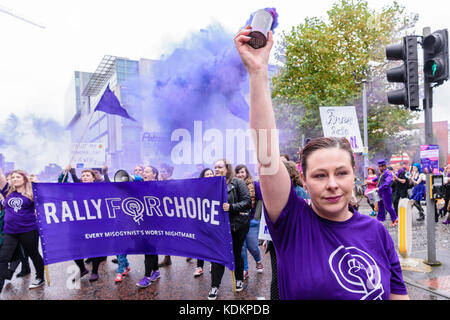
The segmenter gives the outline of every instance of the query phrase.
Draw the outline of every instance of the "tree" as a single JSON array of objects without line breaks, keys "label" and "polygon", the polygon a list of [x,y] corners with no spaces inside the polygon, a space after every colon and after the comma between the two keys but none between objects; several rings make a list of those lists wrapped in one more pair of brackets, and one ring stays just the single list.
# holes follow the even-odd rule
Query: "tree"
[{"label": "tree", "polygon": [[273,96],[277,121],[290,129],[285,132],[295,131],[295,135],[286,141],[283,147],[289,149],[294,145],[301,146],[300,138],[303,133],[310,137],[323,136],[320,118],[319,106],[340,106],[355,105],[360,119],[362,120],[361,88],[355,80],[370,79],[371,83],[368,93],[369,114],[368,121],[369,142],[370,148],[385,149],[386,139],[395,137],[402,128],[407,129],[415,115],[399,107],[388,106],[385,94],[388,85],[384,73],[387,68],[385,61],[385,46],[396,42],[404,33],[415,25],[418,19],[417,15],[407,13],[405,8],[396,2],[382,9],[378,12],[369,8],[366,0],[340,0],[327,12],[328,20],[315,17],[305,19],[304,23],[292,28],[291,32],[283,34],[275,56],[282,64],[279,75],[273,79]]}]

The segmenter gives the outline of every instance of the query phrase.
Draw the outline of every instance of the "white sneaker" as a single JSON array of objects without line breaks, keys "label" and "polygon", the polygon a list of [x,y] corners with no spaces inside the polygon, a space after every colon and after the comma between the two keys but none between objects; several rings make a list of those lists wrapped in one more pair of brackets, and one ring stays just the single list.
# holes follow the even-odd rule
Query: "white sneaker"
[{"label": "white sneaker", "polygon": [[193,275],[195,276],[193,277],[197,277],[202,275],[203,273],[203,269],[201,267],[197,267]]},{"label": "white sneaker", "polygon": [[218,288],[216,287],[212,287],[210,290],[208,298],[208,300],[216,300],[218,295]]},{"label": "white sneaker", "polygon": [[264,270],[262,262],[260,261],[261,262],[257,262],[256,265],[256,271],[259,273],[263,273],[263,269]]},{"label": "white sneaker", "polygon": [[37,277],[31,285],[30,283],[29,289],[32,289],[40,287],[44,285],[45,283],[46,282],[42,279],[38,278]]},{"label": "white sneaker", "polygon": [[243,290],[243,281],[238,280],[237,282],[236,280],[236,292],[239,292]]}]

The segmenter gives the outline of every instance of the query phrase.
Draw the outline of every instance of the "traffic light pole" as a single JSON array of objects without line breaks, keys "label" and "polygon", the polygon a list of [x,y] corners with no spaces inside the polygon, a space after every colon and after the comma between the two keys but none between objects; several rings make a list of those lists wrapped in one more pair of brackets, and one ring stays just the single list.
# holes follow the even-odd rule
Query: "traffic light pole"
[{"label": "traffic light pole", "polygon": [[363,79],[365,80],[362,80],[363,92],[363,113],[364,135],[364,178],[366,181],[368,173],[367,170],[369,166],[368,149],[368,116],[367,99],[366,84],[367,80]]},{"label": "traffic light pole", "polygon": [[[442,264],[438,261],[436,261],[436,250],[435,227],[435,201],[431,199],[431,180],[432,172],[428,172],[426,179],[426,208],[427,236],[427,245],[428,259],[424,262],[428,265],[433,266],[439,266]],[[433,99],[433,89],[431,83],[424,81],[424,99],[423,104],[425,124],[425,144],[429,145],[433,143],[433,121],[432,117]],[[431,34],[431,29],[428,27],[423,29],[423,34],[424,38]]]}]

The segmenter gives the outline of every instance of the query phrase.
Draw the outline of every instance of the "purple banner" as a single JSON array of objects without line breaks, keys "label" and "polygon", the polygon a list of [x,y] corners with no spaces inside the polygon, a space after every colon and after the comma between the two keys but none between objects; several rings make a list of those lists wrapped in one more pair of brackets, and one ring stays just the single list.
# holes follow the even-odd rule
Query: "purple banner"
[{"label": "purple banner", "polygon": [[195,179],[141,182],[101,183],[33,183],[33,190],[45,265],[54,263],[84,258],[125,254],[157,254],[190,257],[222,264],[234,271],[234,259],[228,214],[222,210],[222,204],[228,200],[225,177]]},{"label": "purple banner", "polygon": [[431,173],[435,174],[439,174],[439,146],[437,145],[422,145],[420,149],[420,158],[422,170],[426,168],[428,168],[430,175]]}]

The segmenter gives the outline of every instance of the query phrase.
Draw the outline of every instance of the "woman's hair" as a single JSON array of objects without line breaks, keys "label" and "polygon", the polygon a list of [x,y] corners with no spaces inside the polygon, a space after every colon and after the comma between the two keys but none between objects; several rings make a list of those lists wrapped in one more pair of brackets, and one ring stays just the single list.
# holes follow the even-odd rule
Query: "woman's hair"
[{"label": "woman's hair", "polygon": [[280,157],[284,157],[287,161],[290,161],[290,158],[288,154],[281,154]]},{"label": "woman's hair", "polygon": [[416,167],[417,168],[419,173],[421,173],[422,172],[421,167],[422,166],[418,163],[414,163],[411,168],[412,170],[412,167]]},{"label": "woman's hair", "polygon": [[235,167],[235,174],[237,175],[240,170],[244,168],[246,173],[246,179],[249,178],[253,179],[252,178],[252,177],[246,165],[240,164]]},{"label": "woman's hair", "polygon": [[237,165],[235,168],[235,174],[237,174],[243,167],[245,170],[247,175],[244,181],[248,187],[251,199],[251,207],[254,208],[255,204],[255,189],[253,179],[246,165],[240,164],[242,165]]},{"label": "woman's hair", "polygon": [[227,170],[226,177],[227,183],[234,177],[234,173],[232,165],[228,160],[224,159],[218,159],[216,162],[222,161],[225,165]]},{"label": "woman's hair", "polygon": [[160,165],[160,169],[161,168],[167,169],[166,170],[169,174],[169,176],[172,176],[174,168],[175,167],[168,165],[170,164],[163,163]]},{"label": "woman's hair", "polygon": [[87,172],[91,173],[91,174],[95,181],[96,179],[96,175],[94,170],[89,169],[86,169],[82,170],[82,173]]},{"label": "woman's hair", "polygon": [[214,173],[212,169],[208,168],[204,168],[201,172],[199,177],[202,178],[204,178],[206,173],[208,170]]},{"label": "woman's hair", "polygon": [[153,166],[149,165],[147,167],[151,168],[153,172],[153,173],[157,174],[155,176],[156,181],[157,180],[159,179],[159,173],[158,169]]},{"label": "woman's hair", "polygon": [[[13,170],[10,174],[11,176],[15,173],[19,174],[23,177],[25,186],[25,192],[22,194],[31,200],[31,201],[35,201],[33,199],[33,194],[31,182],[29,178],[28,179],[28,174],[23,170]],[[9,184],[7,193],[5,198],[7,197],[13,192],[17,191],[15,187],[11,184]]]},{"label": "woman's hair", "polygon": [[284,164],[287,170],[291,180],[293,181],[295,187],[296,185],[303,187],[300,177],[300,173],[295,162],[291,161],[285,161]]},{"label": "woman's hair", "polygon": [[328,137],[323,137],[311,140],[302,150],[300,154],[301,165],[303,173],[306,177],[307,161],[308,157],[315,151],[323,149],[327,149],[338,148],[345,151],[350,155],[351,163],[353,170],[355,167],[355,161],[353,152],[352,148],[350,144],[346,138]]},{"label": "woman's hair", "polygon": [[374,168],[370,167],[368,167],[367,170],[368,174],[370,170],[371,172],[372,170],[372,174],[375,175],[376,173]]}]

